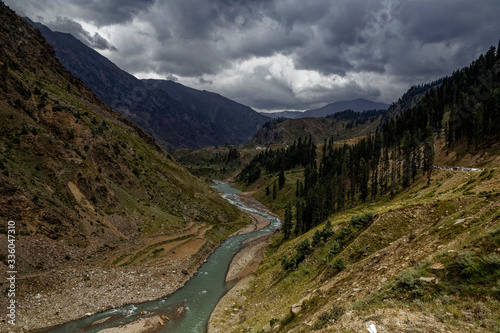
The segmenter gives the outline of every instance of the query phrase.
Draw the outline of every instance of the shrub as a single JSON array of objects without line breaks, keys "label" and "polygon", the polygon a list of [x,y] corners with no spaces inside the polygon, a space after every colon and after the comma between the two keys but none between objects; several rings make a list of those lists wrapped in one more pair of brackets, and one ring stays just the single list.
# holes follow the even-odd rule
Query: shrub
[{"label": "shrub", "polygon": [[329,255],[335,255],[340,252],[341,245],[338,241],[334,241],[331,246],[329,251]]},{"label": "shrub", "polygon": [[327,326],[329,322],[333,322],[337,321],[341,318],[345,311],[346,310],[342,307],[338,306],[334,304],[331,310],[329,311],[324,312],[318,317],[318,321],[314,324],[313,328],[316,329],[321,329]]},{"label": "shrub", "polygon": [[330,220],[329,219],[325,225],[325,226],[321,232],[321,236],[325,242],[331,237],[335,235],[335,233],[332,228],[332,225]]},{"label": "shrub", "polygon": [[360,215],[356,215],[351,218],[351,223],[354,227],[359,228],[369,225],[372,222],[373,218],[373,214],[369,212],[369,213],[362,214]]},{"label": "shrub", "polygon": [[293,269],[299,265],[301,261],[303,261],[310,252],[312,251],[309,239],[304,239],[306,240],[301,241],[297,247],[296,252],[290,259],[286,256],[282,258],[281,263],[283,269],[285,270],[289,270]]},{"label": "shrub", "polygon": [[478,263],[475,259],[475,253],[472,251],[464,251],[459,253],[458,254],[454,263],[458,270],[460,275],[464,277],[470,277],[476,274],[479,269]]},{"label": "shrub", "polygon": [[500,280],[498,280],[496,286],[493,287],[492,290],[494,296],[499,300],[500,300]]},{"label": "shrub", "polygon": [[418,278],[419,276],[419,272],[414,268],[410,267],[401,272],[396,278],[397,281],[400,286],[404,288],[409,289],[413,288],[417,286],[419,282]]},{"label": "shrub", "polygon": [[286,271],[290,270],[294,268],[296,263],[295,262],[295,257],[289,258],[286,256],[282,258],[281,262],[282,268]]},{"label": "shrub", "polygon": [[492,253],[482,258],[484,262],[489,268],[494,269],[499,269],[500,267],[500,255],[496,253]]},{"label": "shrub", "polygon": [[344,270],[346,267],[345,263],[343,259],[344,258],[338,258],[333,262],[332,267],[337,270],[340,271]]},{"label": "shrub", "polygon": [[306,239],[300,242],[298,246],[296,251],[296,255],[297,263],[299,263],[303,260],[304,260],[307,255],[311,252],[311,247],[310,242],[308,238],[306,238]]},{"label": "shrub", "polygon": [[312,241],[312,246],[315,247],[320,243],[321,243],[322,237],[322,233],[318,230],[316,230],[313,236]]}]

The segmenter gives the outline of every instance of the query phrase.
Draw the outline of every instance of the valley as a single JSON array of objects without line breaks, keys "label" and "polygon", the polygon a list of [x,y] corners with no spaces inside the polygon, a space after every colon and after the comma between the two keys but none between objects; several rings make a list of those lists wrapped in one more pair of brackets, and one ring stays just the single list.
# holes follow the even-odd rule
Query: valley
[{"label": "valley", "polygon": [[[160,20],[170,27],[177,21],[160,16],[148,21],[139,17],[161,3],[151,3],[123,21],[142,27],[127,37],[128,52],[150,59],[147,68],[142,67],[143,58],[126,58],[110,43],[113,26],[99,31],[98,15],[84,23],[58,18],[48,24],[80,31],[77,38],[19,16],[2,2],[0,6],[0,264],[2,270],[0,309],[15,304],[15,310],[0,312],[0,332],[239,332],[500,332],[500,46],[456,48],[452,56],[467,50],[469,64],[444,73],[436,68],[450,66],[446,57],[413,60],[403,65],[403,47],[393,59],[377,51],[371,59],[356,52],[374,41],[363,36],[352,45],[344,42],[321,63],[322,53],[306,58],[300,40],[321,32],[297,33],[295,23],[287,24],[260,14],[280,11],[255,7],[260,24],[274,23],[274,34],[286,25],[286,38],[269,44],[278,45],[292,35],[298,50],[253,54],[245,48],[232,50],[236,39],[215,52],[207,41],[227,42],[229,35],[219,34],[230,25],[233,33],[247,29],[254,16],[220,14],[204,36],[193,38],[201,20],[185,31],[148,31]],[[163,37],[161,51],[132,49],[135,42]],[[390,105],[361,98],[368,96],[380,101],[399,92],[402,85],[411,87]],[[104,53],[113,57],[148,79],[138,79],[111,62]],[[200,87],[218,88],[241,101],[252,101],[255,109]],[[203,49],[165,64],[201,42]],[[187,7],[176,13],[184,19],[192,13]],[[237,62],[221,62],[220,50]],[[253,45],[252,33],[240,40]],[[191,82],[201,89],[191,88],[179,82]],[[429,83],[408,84],[425,77]],[[95,34],[84,30],[95,23]],[[312,71],[311,63],[324,64]],[[173,44],[182,39],[182,48]]]}]

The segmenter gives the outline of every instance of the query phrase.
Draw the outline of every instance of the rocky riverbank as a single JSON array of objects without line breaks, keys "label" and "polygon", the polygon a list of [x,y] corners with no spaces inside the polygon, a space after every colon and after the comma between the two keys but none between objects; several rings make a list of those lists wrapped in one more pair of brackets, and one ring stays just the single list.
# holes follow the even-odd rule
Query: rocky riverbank
[{"label": "rocky riverbank", "polygon": [[[97,266],[90,263],[70,266],[60,269],[22,278],[18,281],[20,288],[17,313],[17,326],[11,327],[4,322],[0,324],[0,331],[23,332],[56,325],[99,312],[129,304],[154,300],[172,293],[184,285],[190,277],[186,269],[193,274],[200,263],[194,263],[191,257],[184,260],[177,259],[160,266],[131,266],[121,267]],[[240,280],[235,288],[239,288],[246,279],[258,266],[264,255],[264,250],[270,240],[266,235],[246,240],[245,246],[233,259],[226,280]],[[125,333],[152,332],[161,328],[160,318],[147,316],[140,320],[115,329],[115,331]],[[253,221],[235,234],[243,234],[262,229],[269,224],[269,220],[257,214],[249,213]],[[226,296],[216,308],[224,307]],[[114,332],[111,328],[108,333]]]},{"label": "rocky riverbank", "polygon": [[0,332],[22,332],[56,325],[83,317],[87,315],[133,303],[139,303],[152,300],[170,294],[184,285],[190,277],[180,272],[188,266],[188,262],[179,260],[162,267],[112,267],[101,267],[91,266],[69,267],[52,272],[25,278],[18,281],[21,291],[18,298],[16,325],[12,326],[5,323],[0,324]]},{"label": "rocky riverbank", "polygon": [[[234,315],[239,311],[238,303],[245,299],[244,294],[249,287],[249,282],[252,278],[252,274],[258,267],[265,254],[265,249],[271,242],[271,235],[262,235],[250,239],[245,242],[245,246],[233,259],[226,278],[226,281],[238,280],[237,284],[230,290],[226,294],[219,302],[210,317],[207,329],[209,333],[216,332],[227,332],[227,327],[231,327],[233,322],[237,316]],[[269,220],[257,214],[250,214],[256,223],[262,228],[269,224]]]}]

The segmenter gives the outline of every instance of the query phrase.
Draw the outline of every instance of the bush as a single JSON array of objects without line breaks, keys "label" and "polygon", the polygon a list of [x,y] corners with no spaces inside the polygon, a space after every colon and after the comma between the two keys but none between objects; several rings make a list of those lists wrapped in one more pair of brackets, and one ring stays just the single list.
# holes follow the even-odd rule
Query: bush
[{"label": "bush", "polygon": [[400,286],[406,289],[410,289],[415,287],[417,286],[419,282],[418,277],[419,279],[419,272],[414,268],[407,268],[399,274],[396,278],[397,281]]},{"label": "bush", "polygon": [[369,213],[362,214],[360,215],[356,215],[351,218],[351,223],[354,227],[359,228],[364,227],[368,225],[372,222],[373,218],[373,214],[369,212]]},{"label": "bush", "polygon": [[494,269],[499,269],[500,267],[500,255],[496,253],[492,253],[482,258],[484,262],[489,268]]},{"label": "bush", "polygon": [[464,277],[471,277],[477,273],[479,269],[478,263],[475,259],[475,253],[472,251],[464,251],[459,253],[458,254],[454,263],[459,272],[460,275]]},{"label": "bush", "polygon": [[334,322],[340,320],[345,311],[346,310],[342,307],[338,306],[334,304],[331,310],[329,311],[324,312],[318,317],[318,321],[314,324],[314,329],[321,329],[327,326],[329,322]]},{"label": "bush", "polygon": [[296,264],[295,259],[294,257],[290,258],[289,258],[286,256],[282,258],[281,263],[283,270],[287,271],[292,269],[294,268]]},{"label": "bush", "polygon": [[328,254],[333,256],[339,253],[341,246],[341,245],[338,241],[334,241],[331,246]]},{"label": "bush", "polygon": [[319,244],[321,243],[322,237],[322,233],[318,230],[316,230],[313,236],[312,241],[312,246],[315,247]]},{"label": "bush", "polygon": [[285,270],[289,270],[293,269],[299,265],[306,257],[312,250],[311,247],[309,239],[304,239],[297,247],[296,252],[290,259],[286,256],[282,258],[281,263],[283,269]]},{"label": "bush", "polygon": [[304,239],[306,240],[301,241],[298,246],[296,251],[296,255],[297,263],[299,263],[303,260],[304,260],[307,255],[311,252],[311,247],[309,239]]},{"label": "bush", "polygon": [[493,287],[492,290],[494,296],[499,300],[500,300],[500,280],[498,280],[496,286]]},{"label": "bush", "polygon": [[332,267],[337,270],[340,271],[344,270],[346,267],[345,263],[343,259],[344,258],[338,258],[333,262]]}]

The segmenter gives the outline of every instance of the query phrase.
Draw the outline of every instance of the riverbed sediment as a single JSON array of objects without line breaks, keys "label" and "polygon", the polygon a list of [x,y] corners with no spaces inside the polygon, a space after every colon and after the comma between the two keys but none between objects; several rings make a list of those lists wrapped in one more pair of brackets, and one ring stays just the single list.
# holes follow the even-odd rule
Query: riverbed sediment
[{"label": "riverbed sediment", "polygon": [[[51,326],[81,318],[87,315],[130,304],[154,300],[172,293],[183,286],[190,277],[181,271],[188,267],[193,268],[193,263],[188,260],[177,260],[165,266],[159,267],[114,267],[86,265],[62,268],[52,273],[48,272],[40,276],[27,277],[22,283],[24,290],[18,306],[18,318],[22,325],[16,325],[10,332],[25,332],[35,329]],[[258,236],[246,241],[244,247],[233,259],[227,275],[226,280],[239,280],[237,287],[257,268],[264,255],[264,250],[268,243],[268,236]],[[118,328],[123,333],[151,332],[162,328],[158,318],[146,316],[140,320]],[[271,221],[255,213],[249,213],[253,222],[237,232],[238,235],[252,232],[265,228]],[[255,206],[261,203],[249,199],[249,204]],[[224,303],[223,299],[217,307]]]},{"label": "riverbed sediment", "polygon": [[[257,269],[265,254],[265,250],[271,241],[271,234],[267,234],[252,238],[245,241],[245,245],[234,257],[229,268],[228,273],[226,277],[226,281],[237,281],[236,285],[227,292],[221,299],[211,314],[207,327],[207,333],[227,332],[227,327],[231,327],[235,312],[239,311],[237,303],[245,298],[244,293],[249,287],[249,282],[251,281],[253,272]],[[261,225],[265,224],[262,228],[269,224],[269,220],[257,214],[249,213],[252,218],[258,221],[260,220]],[[268,220],[266,225],[264,220]]]}]

